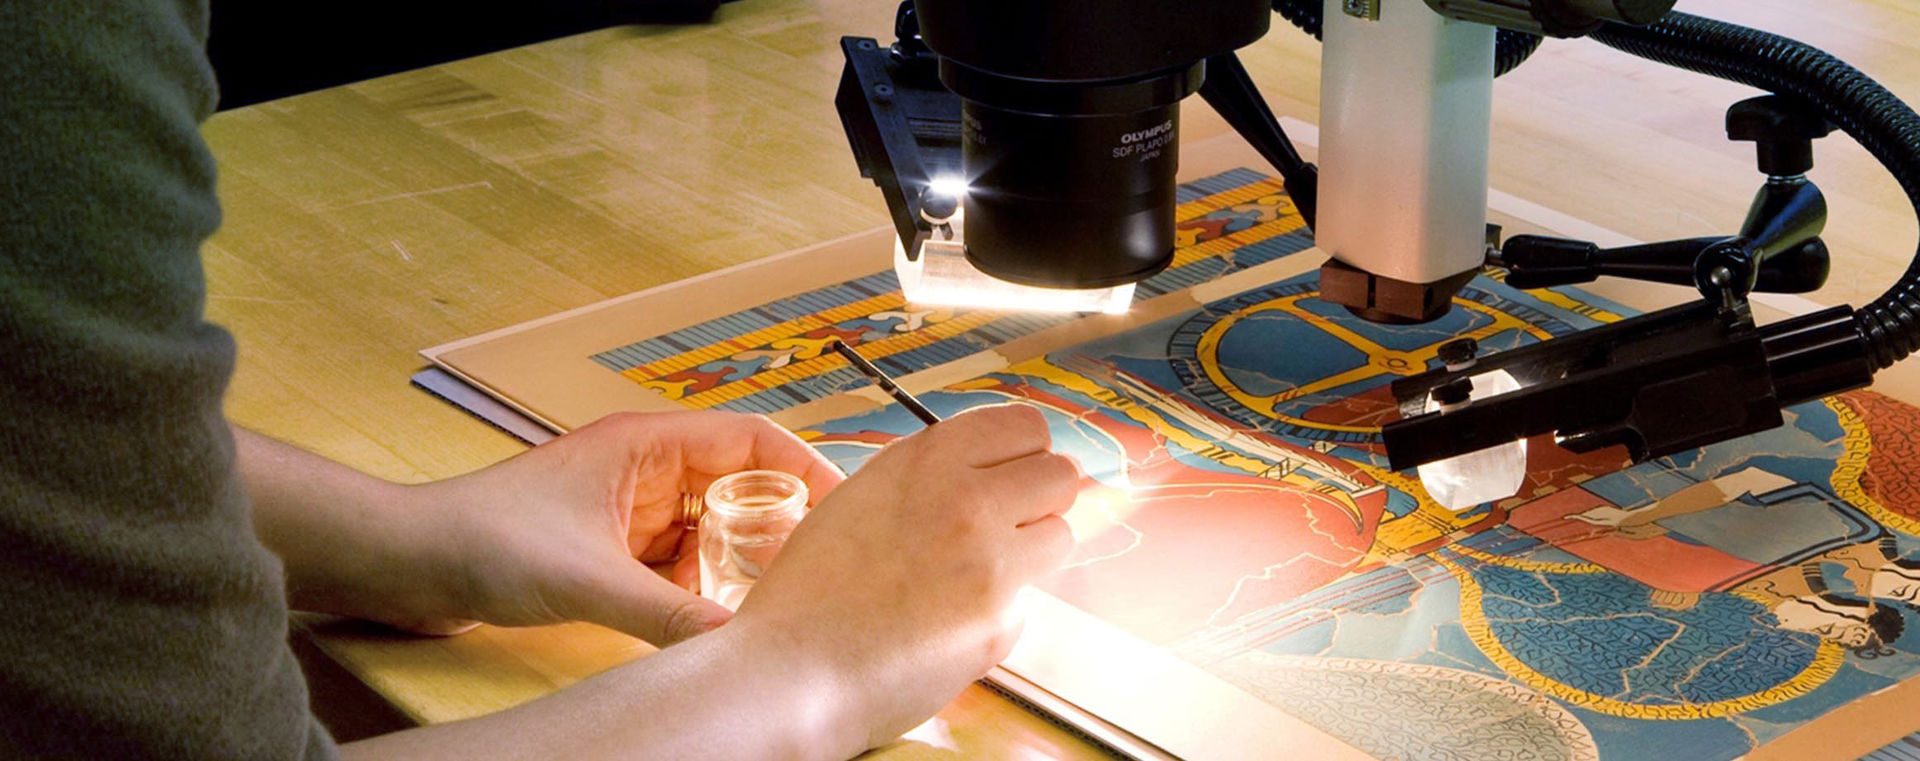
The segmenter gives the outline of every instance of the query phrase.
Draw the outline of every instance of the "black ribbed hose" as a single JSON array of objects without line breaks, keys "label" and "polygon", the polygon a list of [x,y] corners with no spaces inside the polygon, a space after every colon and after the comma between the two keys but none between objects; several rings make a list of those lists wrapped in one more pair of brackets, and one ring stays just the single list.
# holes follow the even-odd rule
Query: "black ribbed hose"
[{"label": "black ribbed hose", "polygon": [[1502,28],[1497,31],[1495,55],[1495,78],[1500,77],[1517,67],[1531,56],[1539,48],[1543,41],[1541,36]]},{"label": "black ribbed hose", "polygon": [[[1534,53],[1542,42],[1541,36],[1500,28],[1497,33],[1495,56],[1495,77],[1502,76],[1518,66]],[[1322,2],[1318,0],[1273,0],[1272,6],[1275,12],[1317,40],[1322,38]]]},{"label": "black ribbed hose", "polygon": [[1275,12],[1303,31],[1309,34],[1317,40],[1322,39],[1322,3],[1318,0],[1274,0],[1272,5]]},{"label": "black ribbed hose", "polygon": [[[1920,216],[1920,116],[1881,85],[1843,61],[1805,43],[1737,25],[1675,12],[1656,24],[1644,28],[1608,24],[1592,35],[1594,39],[1629,54],[1795,98],[1817,107],[1829,121],[1860,143],[1893,174]],[[1920,256],[1920,251],[1895,286],[1855,313],[1856,326],[1876,366],[1883,369],[1920,349]]]}]

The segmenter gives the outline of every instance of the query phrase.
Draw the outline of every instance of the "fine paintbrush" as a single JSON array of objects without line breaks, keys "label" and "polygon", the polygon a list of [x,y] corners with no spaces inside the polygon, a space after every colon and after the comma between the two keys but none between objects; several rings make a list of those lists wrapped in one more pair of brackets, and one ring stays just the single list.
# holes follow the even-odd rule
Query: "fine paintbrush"
[{"label": "fine paintbrush", "polygon": [[[841,341],[835,340],[828,346],[831,350],[847,359],[854,368],[869,378],[924,424],[930,426],[941,421],[940,417],[914,396],[897,385],[892,378]],[[678,519],[681,525],[689,529],[696,527],[705,511],[704,501],[700,495],[683,494]]]},{"label": "fine paintbrush", "polygon": [[888,375],[841,341],[835,340],[828,347],[845,358],[853,367],[871,380],[923,423],[930,426],[942,420],[923,403],[901,387]]}]

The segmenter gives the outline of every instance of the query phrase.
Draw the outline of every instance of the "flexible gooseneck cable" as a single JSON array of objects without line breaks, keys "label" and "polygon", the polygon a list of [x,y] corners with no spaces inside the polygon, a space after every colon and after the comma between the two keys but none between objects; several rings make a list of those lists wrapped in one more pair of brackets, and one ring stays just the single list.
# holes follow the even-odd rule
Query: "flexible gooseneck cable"
[{"label": "flexible gooseneck cable", "polygon": [[[1883,86],[1837,57],[1798,41],[1738,25],[1676,12],[1646,28],[1606,25],[1592,35],[1597,41],[1636,56],[1792,97],[1818,108],[1827,120],[1855,139],[1889,170],[1920,214],[1920,116]],[[1855,313],[1855,324],[1876,367],[1885,368],[1920,349],[1920,257],[1920,252],[1894,286]]]}]

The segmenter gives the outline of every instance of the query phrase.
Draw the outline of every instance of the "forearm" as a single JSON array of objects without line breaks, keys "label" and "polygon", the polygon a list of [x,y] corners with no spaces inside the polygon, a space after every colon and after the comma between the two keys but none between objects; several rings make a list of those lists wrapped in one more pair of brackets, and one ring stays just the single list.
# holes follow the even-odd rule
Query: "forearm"
[{"label": "forearm", "polygon": [[810,651],[736,622],[518,707],[474,719],[399,732],[344,746],[343,757],[349,761],[511,759],[798,759],[826,761],[851,757],[867,747],[867,718],[853,704],[851,692],[832,669],[800,654]]},{"label": "forearm", "polygon": [[436,543],[424,541],[431,532],[445,533],[449,527],[432,527],[431,518],[413,509],[412,488],[378,479],[234,425],[237,466],[250,499],[255,534],[284,561],[290,605],[297,609],[369,618],[408,627],[421,622],[394,619],[448,605],[449,601],[409,599],[445,595],[442,564],[435,562]]}]

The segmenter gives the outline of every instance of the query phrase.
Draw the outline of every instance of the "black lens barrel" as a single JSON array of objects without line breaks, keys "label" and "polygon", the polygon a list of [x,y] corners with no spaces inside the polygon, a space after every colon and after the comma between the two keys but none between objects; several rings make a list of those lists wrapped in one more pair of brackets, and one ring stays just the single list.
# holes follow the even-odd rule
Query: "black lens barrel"
[{"label": "black lens barrel", "polygon": [[1178,131],[1178,103],[1131,113],[1062,117],[1003,110],[970,100],[963,105],[963,157],[972,184],[967,197],[965,232],[969,259],[981,272],[1026,285],[1077,288],[1107,287],[1136,281],[1161,271],[1172,259]]},{"label": "black lens barrel", "polygon": [[1239,48],[1266,33],[1271,15],[1269,0],[1138,0],[1120,5],[1106,0],[914,0],[925,43],[940,57],[940,81],[962,99],[962,154],[969,187],[964,230],[968,257],[978,269],[1004,280],[1047,287],[1094,288],[1134,282],[1158,272],[1172,260],[1180,100],[1200,88],[1206,58]]}]

